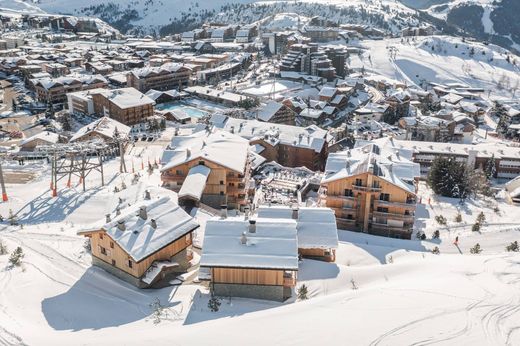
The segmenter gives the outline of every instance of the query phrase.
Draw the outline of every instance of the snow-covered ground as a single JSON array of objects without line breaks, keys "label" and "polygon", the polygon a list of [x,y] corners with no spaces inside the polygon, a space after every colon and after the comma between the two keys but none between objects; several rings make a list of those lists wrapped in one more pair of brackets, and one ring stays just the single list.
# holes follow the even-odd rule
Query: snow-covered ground
[{"label": "snow-covered ground", "polygon": [[[99,187],[99,178],[93,173],[87,181],[88,192],[84,193],[76,186],[70,189],[60,186],[59,198],[50,198],[47,166],[37,179],[24,185],[7,185],[10,202],[0,204],[0,212],[5,218],[11,208],[23,226],[0,225],[0,237],[11,251],[20,245],[26,254],[21,268],[8,268],[8,255],[0,256],[0,344],[100,345],[117,343],[131,345],[148,343],[189,345],[212,344],[279,344],[336,343],[372,345],[441,343],[491,345],[520,343],[520,253],[505,253],[505,245],[520,238],[517,207],[507,205],[502,199],[485,201],[471,199],[461,206],[458,200],[434,197],[424,184],[420,185],[421,203],[417,211],[416,229],[425,231],[429,238],[435,229],[440,229],[441,239],[424,241],[391,239],[344,231],[339,232],[340,243],[335,264],[308,260],[301,261],[298,285],[308,285],[310,299],[303,301],[290,300],[284,303],[225,297],[218,312],[209,312],[207,288],[198,284],[186,284],[161,289],[139,290],[90,265],[90,256],[84,247],[85,239],[76,235],[77,230],[92,228],[121,203],[132,204],[143,196],[145,189],[150,189],[152,195],[175,194],[160,188],[158,171],[150,175],[140,168],[141,159],[153,161],[167,141],[168,132],[160,141],[138,145],[127,153],[127,163],[131,172],[131,162],[142,177],[135,186],[130,183],[131,173],[118,174],[119,164],[116,159],[105,165],[106,187]],[[168,313],[156,325],[150,306],[157,298]],[[192,210],[202,224],[195,239],[199,246],[209,215],[202,210]],[[485,213],[487,221],[480,233],[472,234],[471,225],[480,211]],[[484,251],[478,255],[469,254],[469,248],[479,241]],[[447,227],[437,225],[433,216],[443,214],[448,220]],[[123,178],[128,188],[115,194],[114,187],[121,186]],[[459,209],[463,220],[460,224],[454,220]],[[437,245],[441,255],[433,255],[430,250]],[[459,236],[459,249],[452,243],[455,236]]]},{"label": "snow-covered ground", "polygon": [[486,45],[474,42],[464,42],[459,38],[444,36],[432,36],[406,40],[396,39],[369,41],[362,41],[361,46],[367,50],[360,56],[352,55],[349,62],[351,67],[379,74],[385,77],[405,82],[409,85],[416,85],[420,86],[425,82],[450,83],[461,83],[473,87],[483,88],[493,96],[511,98],[512,90],[520,88],[520,61],[513,62],[517,57],[512,55],[507,62],[508,51],[495,45]]}]

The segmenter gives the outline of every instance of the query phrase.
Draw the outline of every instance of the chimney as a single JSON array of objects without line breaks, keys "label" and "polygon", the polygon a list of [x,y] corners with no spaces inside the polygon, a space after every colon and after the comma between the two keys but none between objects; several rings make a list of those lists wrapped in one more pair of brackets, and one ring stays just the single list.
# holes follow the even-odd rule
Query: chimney
[{"label": "chimney", "polygon": [[250,210],[249,206],[245,206],[244,209],[244,220],[246,220],[246,222],[249,218],[249,208]]},{"label": "chimney", "polygon": [[227,205],[223,204],[222,206],[221,204],[221,217],[224,219],[228,218],[227,217]]},{"label": "chimney", "polygon": [[247,243],[247,239],[246,232],[243,232],[241,236],[241,239],[240,240],[242,245],[246,245]]},{"label": "chimney", "polygon": [[119,216],[121,213],[120,209],[118,206],[116,209],[116,216]]},{"label": "chimney", "polygon": [[294,205],[296,206],[293,206],[292,211],[292,219],[297,220],[298,220],[299,209],[298,205]]},{"label": "chimney", "polygon": [[149,200],[151,199],[150,192],[149,190],[145,190],[145,194],[144,198],[145,200]]},{"label": "chimney", "polygon": [[155,219],[151,219],[151,226],[153,229],[157,229],[157,224]]},{"label": "chimney", "polygon": [[111,215],[110,214],[106,214],[106,223],[110,223],[111,221]]},{"label": "chimney", "polygon": [[249,229],[248,227],[249,233],[256,233],[256,220],[250,219],[249,222]]},{"label": "chimney", "polygon": [[117,226],[120,231],[125,231],[126,229],[125,223],[124,220],[119,220]]},{"label": "chimney", "polygon": [[188,158],[191,156],[191,152],[189,148],[186,149],[186,154]]},{"label": "chimney", "polygon": [[139,212],[139,217],[143,219],[144,220],[148,219],[147,218],[147,211],[146,206],[141,206]]}]

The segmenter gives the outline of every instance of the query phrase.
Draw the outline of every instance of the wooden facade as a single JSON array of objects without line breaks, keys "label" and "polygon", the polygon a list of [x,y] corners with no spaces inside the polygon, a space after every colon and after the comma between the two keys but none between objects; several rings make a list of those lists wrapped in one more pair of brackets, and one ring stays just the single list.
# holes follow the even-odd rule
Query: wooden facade
[{"label": "wooden facade", "polygon": [[179,89],[180,87],[188,85],[192,72],[191,68],[185,67],[180,67],[177,71],[172,71],[160,70],[160,72],[150,72],[146,75],[138,76],[133,73],[127,73],[127,86],[132,87],[144,93],[152,89],[162,91],[166,90]]},{"label": "wooden facade", "polygon": [[207,179],[203,193],[202,200],[207,200],[209,205],[215,208],[219,208],[222,204],[226,204],[230,209],[237,209],[247,204],[250,175],[251,168],[248,160],[243,172],[238,172],[218,164],[208,159],[197,158],[162,172],[161,177],[164,186],[178,192],[192,167],[202,164],[211,169]]},{"label": "wooden facade", "polygon": [[101,260],[137,278],[141,278],[151,266],[154,261],[168,261],[172,257],[188,247],[192,244],[192,234],[191,232],[181,237],[152,254],[138,262],[134,261],[129,254],[114,241],[103,229],[97,231],[89,232],[85,235],[90,238],[92,255]]},{"label": "wooden facade", "polygon": [[314,171],[323,171],[324,169],[328,154],[328,147],[327,143],[324,144],[322,150],[318,152],[311,148],[306,148],[278,143],[274,146],[263,139],[259,139],[251,141],[251,145],[259,144],[265,148],[260,154],[261,156],[265,157],[267,161],[274,161],[286,167],[306,167]]},{"label": "wooden facade", "polygon": [[249,285],[267,285],[274,286],[295,287],[297,276],[296,271],[287,271],[280,269],[267,269],[245,268],[236,268],[214,267],[211,270],[212,283],[238,284]]},{"label": "wooden facade", "polygon": [[416,195],[379,177],[367,172],[322,184],[322,189],[325,193],[325,205],[335,211],[338,228],[352,230],[393,237],[410,238],[413,228],[416,205]]},{"label": "wooden facade", "polygon": [[153,103],[144,103],[135,107],[121,108],[111,101],[110,98],[102,93],[93,93],[92,95],[94,110],[95,113],[103,116],[107,116],[116,120],[121,123],[128,125],[133,125],[144,121],[148,118],[154,115],[154,107]]}]

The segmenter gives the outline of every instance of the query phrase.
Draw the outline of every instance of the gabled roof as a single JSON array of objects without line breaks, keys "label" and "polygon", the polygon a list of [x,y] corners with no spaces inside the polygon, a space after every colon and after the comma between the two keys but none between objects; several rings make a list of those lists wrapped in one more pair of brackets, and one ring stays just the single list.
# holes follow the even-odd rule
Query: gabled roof
[{"label": "gabled roof", "polygon": [[230,169],[236,172],[243,173],[245,169],[248,157],[249,147],[249,142],[239,136],[220,130],[196,130],[192,133],[187,135],[178,135],[173,137],[170,146],[163,152],[162,162],[163,166],[161,171],[165,171],[185,163],[196,159],[207,160]]},{"label": "gabled roof", "polygon": [[70,140],[70,142],[76,141],[82,137],[91,133],[97,133],[102,135],[108,138],[113,138],[117,132],[121,138],[127,137],[131,128],[113,119],[107,117],[103,117],[83,127],[76,132]]},{"label": "gabled roof", "polygon": [[[105,224],[102,228],[132,259],[138,262],[148,257],[183,236],[191,232],[200,225],[180,207],[168,197],[163,197],[157,200],[147,201],[130,207],[124,210],[122,214],[109,223]],[[140,208],[144,206],[146,208],[147,220],[142,219],[139,215]],[[125,229],[124,232],[118,228],[119,221],[124,221]],[[155,220],[156,226],[154,229],[152,220]]]},{"label": "gabled roof", "polygon": [[[334,212],[331,208],[317,207],[298,207],[297,230],[298,248],[303,249],[319,248],[328,249],[338,247],[338,237],[336,221]],[[283,219],[292,219],[293,213],[293,209],[288,206],[262,206],[258,208],[258,217],[264,219],[264,218]]]},{"label": "gabled roof", "polygon": [[[286,219],[256,219],[256,233],[249,233],[249,222],[241,218],[228,218],[207,220],[202,255],[200,262],[200,267],[220,267],[243,268],[274,269],[298,270],[297,232],[295,221]],[[244,234],[247,244],[242,244],[241,239]]]},{"label": "gabled roof", "polygon": [[[389,145],[385,145],[385,141],[382,140],[377,143],[361,141],[356,142],[356,147],[353,149],[330,154],[327,160],[324,177],[321,183],[327,183],[352,176],[368,173],[373,174],[411,193],[415,193],[415,188],[412,182],[415,178],[420,177],[420,164],[412,162],[412,151],[404,149],[398,149]],[[389,137],[383,140],[390,141]]]},{"label": "gabled roof", "polygon": [[284,105],[275,101],[269,101],[266,105],[261,108],[258,113],[258,119],[265,122],[269,122],[271,119]]}]

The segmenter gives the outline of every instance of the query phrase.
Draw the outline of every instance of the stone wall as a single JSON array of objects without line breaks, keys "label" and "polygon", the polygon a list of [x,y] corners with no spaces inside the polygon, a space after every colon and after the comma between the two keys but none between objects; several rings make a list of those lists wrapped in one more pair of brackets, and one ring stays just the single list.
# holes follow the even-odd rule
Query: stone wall
[{"label": "stone wall", "polygon": [[213,289],[213,294],[217,296],[228,297],[240,297],[247,298],[271,300],[283,302],[288,297],[284,296],[284,286],[252,285],[215,283],[212,285]]}]

